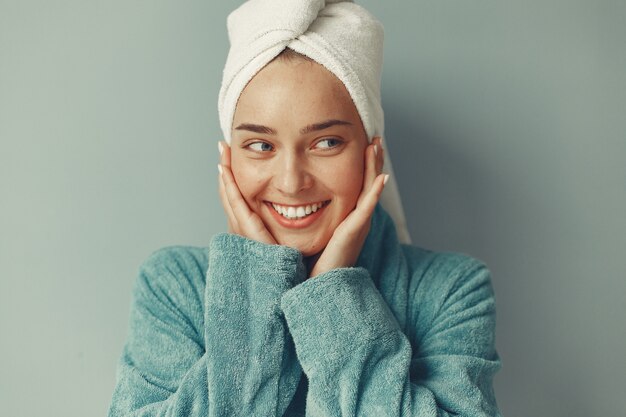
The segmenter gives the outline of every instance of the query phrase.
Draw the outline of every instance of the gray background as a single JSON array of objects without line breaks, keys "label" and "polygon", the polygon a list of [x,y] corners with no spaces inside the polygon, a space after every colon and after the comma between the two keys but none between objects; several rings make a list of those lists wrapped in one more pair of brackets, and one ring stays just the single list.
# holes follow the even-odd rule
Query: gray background
[{"label": "gray background", "polygon": [[[497,347],[505,366],[495,379],[498,402],[505,416],[626,416],[626,254],[626,52],[626,2],[617,0],[419,1],[362,1],[387,27],[383,92],[387,126],[386,143],[391,153],[414,241],[424,247],[467,252],[488,262],[493,274],[498,313]],[[226,228],[216,189],[217,140],[221,138],[215,104],[227,47],[225,18],[240,1],[0,1],[0,408],[5,416],[104,416],[114,387],[115,367],[126,336],[131,289],[139,264],[155,249],[171,244],[206,245],[213,234]]]}]

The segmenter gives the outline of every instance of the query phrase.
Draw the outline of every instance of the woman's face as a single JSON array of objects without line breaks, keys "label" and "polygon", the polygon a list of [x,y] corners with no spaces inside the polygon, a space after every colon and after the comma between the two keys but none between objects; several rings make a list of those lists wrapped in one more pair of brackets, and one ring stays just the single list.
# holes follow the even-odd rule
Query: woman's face
[{"label": "woman's face", "polygon": [[327,244],[335,229],[354,208],[362,188],[364,167],[364,153],[368,144],[367,137],[357,110],[346,88],[333,74],[317,63],[300,59],[292,60],[277,59],[266,66],[250,81],[240,96],[234,116],[231,145],[231,168],[242,195],[252,210],[257,213],[278,243],[298,249],[305,256],[311,256],[321,251]]}]

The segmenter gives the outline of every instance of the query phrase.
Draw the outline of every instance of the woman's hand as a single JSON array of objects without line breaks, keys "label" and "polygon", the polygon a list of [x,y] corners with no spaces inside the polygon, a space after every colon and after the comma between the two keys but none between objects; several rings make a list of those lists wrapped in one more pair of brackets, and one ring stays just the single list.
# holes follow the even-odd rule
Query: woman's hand
[{"label": "woman's hand", "polygon": [[249,208],[238,187],[235,180],[230,167],[230,147],[224,142],[219,141],[218,146],[221,154],[220,161],[218,165],[219,175],[219,188],[220,198],[224,209],[227,215],[229,233],[233,233],[267,244],[276,244],[275,240],[264,224],[259,216]]},{"label": "woman's hand", "polygon": [[381,146],[381,138],[376,137],[366,149],[365,156],[365,169],[363,187],[355,208],[342,222],[335,230],[329,242],[319,257],[311,271],[308,277],[314,277],[335,268],[348,267],[354,266],[370,229],[371,217],[389,175],[381,175],[384,158],[384,152]]}]

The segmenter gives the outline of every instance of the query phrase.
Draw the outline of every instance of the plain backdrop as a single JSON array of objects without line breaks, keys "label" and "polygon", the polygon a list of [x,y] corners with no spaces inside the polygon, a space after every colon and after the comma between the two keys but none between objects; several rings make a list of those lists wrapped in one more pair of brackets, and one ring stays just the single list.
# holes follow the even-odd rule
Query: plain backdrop
[{"label": "plain backdrop", "polygon": [[[578,417],[626,415],[626,109],[626,2],[620,0],[412,1],[361,1],[386,27],[383,102],[386,113],[386,146],[391,154],[414,242],[430,249],[462,251],[486,261],[492,271],[497,303],[497,348],[504,365],[494,382],[499,406],[506,417],[549,416]],[[131,290],[140,263],[159,247],[179,244],[205,246],[213,234],[227,230],[216,188],[217,142],[221,137],[217,116],[217,96],[228,46],[225,19],[241,1],[0,0],[0,415],[15,417],[44,415],[70,417],[106,415],[115,381],[115,368],[126,337]]]}]

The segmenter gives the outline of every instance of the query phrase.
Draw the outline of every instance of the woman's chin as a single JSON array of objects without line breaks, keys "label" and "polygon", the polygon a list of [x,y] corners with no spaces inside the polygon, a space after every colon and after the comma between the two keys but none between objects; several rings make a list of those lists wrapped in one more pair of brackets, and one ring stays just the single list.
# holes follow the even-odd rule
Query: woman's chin
[{"label": "woman's chin", "polygon": [[302,253],[303,256],[306,257],[312,256],[318,254],[325,246],[328,242],[327,240],[323,242],[317,241],[314,239],[309,239],[303,240],[302,238],[296,239],[285,237],[278,237],[276,242],[281,245],[288,246],[297,250]]}]

